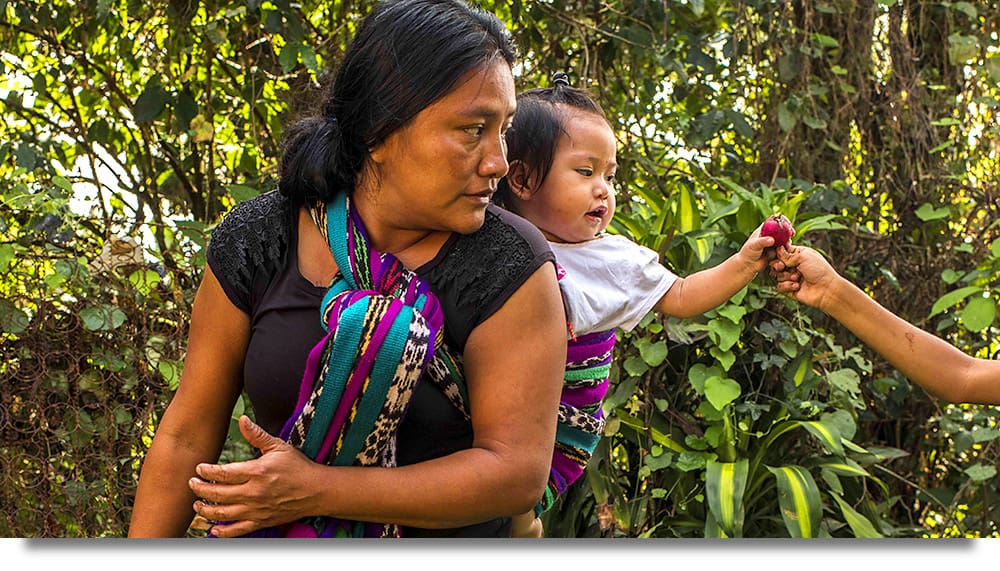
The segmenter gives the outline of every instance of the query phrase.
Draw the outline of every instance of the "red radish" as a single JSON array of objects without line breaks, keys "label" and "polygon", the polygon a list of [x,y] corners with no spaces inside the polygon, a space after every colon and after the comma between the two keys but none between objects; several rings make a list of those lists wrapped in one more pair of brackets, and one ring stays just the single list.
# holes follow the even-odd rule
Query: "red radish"
[{"label": "red radish", "polygon": [[796,233],[789,220],[783,215],[771,215],[765,221],[762,226],[760,236],[770,236],[774,238],[774,246],[779,247],[788,244],[791,237]]}]

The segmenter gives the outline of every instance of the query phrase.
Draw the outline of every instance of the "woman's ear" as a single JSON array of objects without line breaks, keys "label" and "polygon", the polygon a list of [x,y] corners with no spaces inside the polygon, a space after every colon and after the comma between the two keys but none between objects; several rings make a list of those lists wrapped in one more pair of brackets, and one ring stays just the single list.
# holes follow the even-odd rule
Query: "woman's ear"
[{"label": "woman's ear", "polygon": [[519,200],[529,200],[534,191],[530,174],[528,169],[524,162],[516,160],[510,163],[506,177],[512,192]]}]

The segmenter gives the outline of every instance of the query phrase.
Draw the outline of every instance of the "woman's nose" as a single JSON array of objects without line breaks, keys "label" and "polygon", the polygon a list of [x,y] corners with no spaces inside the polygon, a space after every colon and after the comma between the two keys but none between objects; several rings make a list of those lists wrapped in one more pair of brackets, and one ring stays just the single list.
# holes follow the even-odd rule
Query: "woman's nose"
[{"label": "woman's nose", "polygon": [[499,179],[506,175],[509,165],[506,155],[506,145],[504,137],[501,133],[495,140],[490,143],[480,164],[480,174],[485,177]]}]

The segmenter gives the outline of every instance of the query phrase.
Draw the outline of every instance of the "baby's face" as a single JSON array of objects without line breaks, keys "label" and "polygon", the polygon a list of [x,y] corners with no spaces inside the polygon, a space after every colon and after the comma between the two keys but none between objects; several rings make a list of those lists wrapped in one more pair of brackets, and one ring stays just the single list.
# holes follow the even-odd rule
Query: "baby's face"
[{"label": "baby's face", "polygon": [[575,243],[590,240],[606,229],[614,214],[616,203],[613,183],[617,168],[615,135],[605,119],[591,113],[569,112],[565,124],[565,132],[558,143],[551,168],[544,182],[523,205],[521,214],[536,225],[548,239],[554,242]]}]

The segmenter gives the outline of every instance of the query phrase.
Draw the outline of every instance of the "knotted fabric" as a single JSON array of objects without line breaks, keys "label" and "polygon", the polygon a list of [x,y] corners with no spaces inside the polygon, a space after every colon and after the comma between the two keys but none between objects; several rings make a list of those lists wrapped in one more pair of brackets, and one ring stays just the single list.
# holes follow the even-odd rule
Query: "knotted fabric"
[{"label": "knotted fabric", "polygon": [[[326,334],[309,353],[295,410],[279,435],[316,462],[334,466],[396,466],[396,433],[416,384],[425,373],[467,418],[464,382],[460,362],[448,352],[443,342],[443,314],[439,301],[426,284],[391,254],[382,254],[371,248],[365,227],[345,192],[331,202],[310,208],[309,213],[328,242],[339,269],[320,305],[321,321]],[[400,527],[391,523],[356,522],[318,516],[254,533],[258,537],[399,537]]]}]

